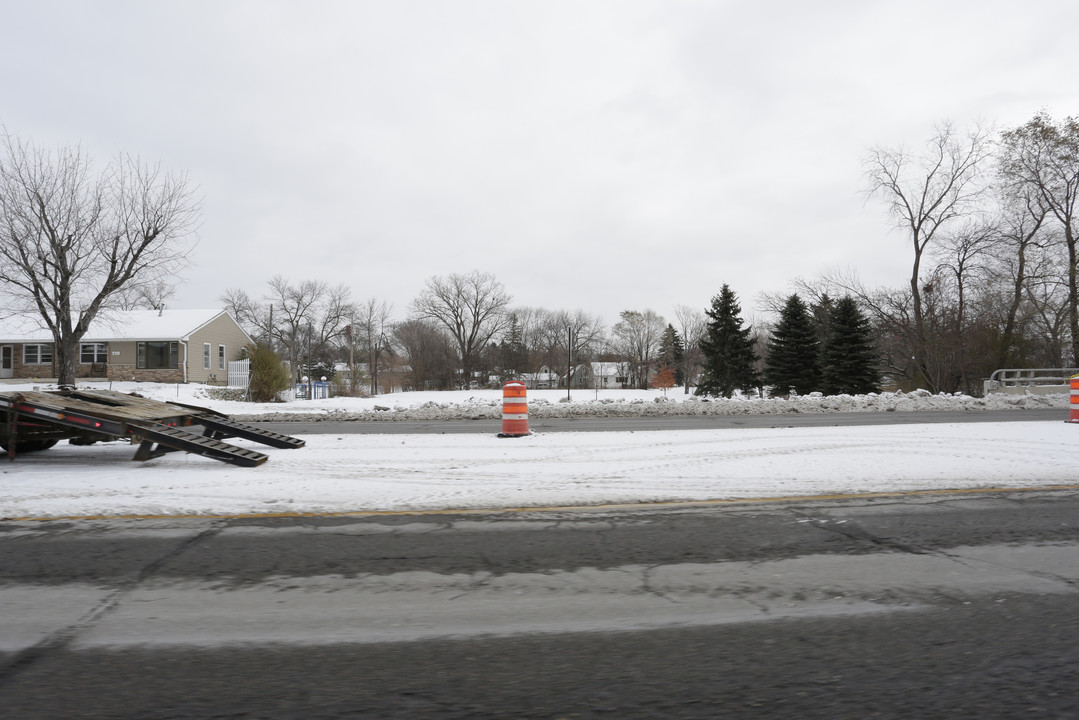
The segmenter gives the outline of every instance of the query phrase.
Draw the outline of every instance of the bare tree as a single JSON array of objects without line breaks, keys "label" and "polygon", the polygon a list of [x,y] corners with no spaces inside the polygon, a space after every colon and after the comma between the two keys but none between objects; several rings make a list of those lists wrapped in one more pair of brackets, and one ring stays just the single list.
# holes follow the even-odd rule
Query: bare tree
[{"label": "bare tree", "polygon": [[602,319],[597,316],[592,315],[581,309],[573,311],[561,311],[556,314],[556,322],[565,341],[567,372],[566,376],[567,398],[569,398],[574,362],[579,363],[592,350],[604,340],[605,331]]},{"label": "bare tree", "polygon": [[926,366],[931,349],[926,334],[926,321],[922,289],[922,264],[927,249],[953,221],[974,214],[985,189],[981,179],[984,162],[989,155],[991,148],[988,132],[978,127],[965,134],[959,133],[949,122],[940,126],[921,154],[914,154],[904,149],[876,148],[871,150],[865,161],[869,196],[881,196],[897,224],[907,234],[913,254],[909,283],[913,317],[912,336],[908,338],[916,372],[933,390],[937,390],[931,380],[932,371]]},{"label": "bare tree", "polygon": [[227,311],[254,337],[268,343],[287,360],[294,380],[304,365],[326,360],[334,342],[344,336],[346,328],[355,312],[349,288],[343,284],[332,287],[321,281],[307,280],[295,284],[278,274],[269,281],[264,302],[257,301],[241,290],[229,289],[219,298]]},{"label": "bare tree", "polygon": [[560,367],[564,366],[566,359],[566,336],[558,312],[545,309],[536,309],[531,317],[532,327],[529,335],[537,370],[544,366],[553,371]]},{"label": "bare tree", "polygon": [[[366,357],[369,370],[370,390],[371,395],[378,394],[378,368],[383,353],[389,346],[392,334],[391,319],[391,305],[384,300],[371,298],[356,308],[356,313],[351,326],[352,337],[358,339],[362,350]],[[355,370],[350,368],[350,373]]]},{"label": "bare tree", "polygon": [[294,285],[278,274],[270,280],[267,293],[268,310],[264,312],[272,338],[282,349],[295,377],[302,366],[313,362],[323,355],[332,341],[342,336],[354,311],[347,285],[330,286],[321,281],[306,280]]},{"label": "bare tree", "polygon": [[1058,123],[1042,111],[1025,125],[1003,133],[1000,172],[1015,185],[1026,187],[1038,196],[1062,229],[1067,259],[1066,267],[1068,296],[1068,312],[1071,359],[1073,363],[1079,363],[1079,213],[1079,118],[1067,117]]},{"label": "bare tree", "polygon": [[[990,254],[1000,235],[995,218],[991,220],[978,219],[965,222],[957,231],[943,235],[934,255],[938,262],[932,277],[940,278],[947,276],[949,283],[954,290],[954,306],[947,331],[954,338],[955,346],[953,350],[960,362],[958,370],[964,390],[968,390],[976,385],[978,378],[970,376],[971,366],[970,359],[971,349],[968,337],[969,310],[971,290],[984,289],[987,283]],[[926,287],[938,284],[931,281]]]},{"label": "bare tree", "polygon": [[53,336],[59,384],[73,384],[79,356],[79,343],[97,314],[108,306],[109,299],[125,287],[174,275],[186,265],[199,214],[199,204],[185,174],[170,174],[122,153],[99,174],[94,173],[91,160],[77,147],[62,147],[50,153],[9,134],[4,127],[0,159],[0,282],[20,309],[37,313]]},{"label": "bare tree", "polygon": [[651,368],[666,326],[666,321],[652,310],[647,309],[643,312],[635,311],[622,311],[620,321],[613,326],[611,342],[613,350],[631,365],[631,383],[642,390],[647,388]]},{"label": "bare tree", "polygon": [[175,295],[176,285],[174,281],[159,278],[153,281],[129,285],[116,292],[108,304],[120,310],[135,310],[139,309],[156,310],[164,310],[167,301]]},{"label": "bare tree", "polygon": [[1018,194],[1004,194],[999,214],[998,231],[990,251],[983,307],[995,304],[1002,310],[996,320],[1000,328],[1000,336],[992,351],[992,363],[996,369],[1026,365],[1027,359],[1018,347],[1018,340],[1026,323],[1020,323],[1022,309],[1029,303],[1030,282],[1040,276],[1045,265],[1045,250],[1052,240],[1045,226],[1048,211],[1038,196],[1018,187]]},{"label": "bare tree", "polygon": [[218,298],[225,309],[241,326],[251,337],[262,343],[272,346],[272,334],[269,324],[269,316],[264,307],[256,300],[250,297],[245,291],[238,289],[228,289]]},{"label": "bare tree", "polygon": [[416,390],[439,390],[452,388],[455,361],[453,343],[444,328],[430,320],[415,319],[396,324],[394,328],[395,341],[407,360],[411,377],[412,388]]},{"label": "bare tree", "polygon": [[427,280],[425,287],[412,303],[412,313],[418,319],[428,319],[437,322],[447,330],[457,345],[465,385],[470,384],[474,366],[492,338],[506,326],[508,316],[506,312],[512,297],[495,277],[477,270],[464,275],[434,276]]},{"label": "bare tree", "polygon": [[702,358],[700,350],[700,342],[706,333],[707,327],[706,319],[702,310],[685,305],[676,305],[674,309],[679,331],[684,345],[682,374],[684,387],[684,394],[688,394],[696,376],[700,372]]}]

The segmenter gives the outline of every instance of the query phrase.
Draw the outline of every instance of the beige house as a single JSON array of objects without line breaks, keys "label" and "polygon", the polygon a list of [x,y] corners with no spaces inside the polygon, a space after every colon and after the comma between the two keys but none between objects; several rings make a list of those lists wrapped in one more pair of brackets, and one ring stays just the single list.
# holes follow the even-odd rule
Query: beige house
[{"label": "beige house", "polygon": [[[239,358],[242,348],[253,341],[226,311],[219,309],[184,310],[179,309],[108,312],[97,317],[81,341],[76,376],[82,378],[101,378],[123,381],[226,383],[228,363]],[[27,314],[0,317],[0,378],[56,378],[55,357],[51,335],[39,317]]]}]

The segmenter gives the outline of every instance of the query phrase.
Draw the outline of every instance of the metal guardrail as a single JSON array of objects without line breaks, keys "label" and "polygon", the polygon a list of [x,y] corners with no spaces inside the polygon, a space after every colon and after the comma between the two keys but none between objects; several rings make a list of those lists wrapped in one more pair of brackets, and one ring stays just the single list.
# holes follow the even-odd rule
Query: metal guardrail
[{"label": "metal guardrail", "polygon": [[1079,374],[1079,368],[1023,368],[1021,369],[1000,369],[993,372],[989,379],[983,382],[983,387],[985,394],[992,392],[1019,392],[1028,390],[1035,391],[1040,388],[1042,392],[1069,392],[1069,381],[1072,376]]}]

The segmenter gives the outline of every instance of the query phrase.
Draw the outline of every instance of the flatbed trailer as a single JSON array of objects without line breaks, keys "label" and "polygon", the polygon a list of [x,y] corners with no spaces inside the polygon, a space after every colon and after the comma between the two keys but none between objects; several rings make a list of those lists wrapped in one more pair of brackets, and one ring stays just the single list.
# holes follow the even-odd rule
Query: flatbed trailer
[{"label": "flatbed trailer", "polygon": [[133,460],[144,461],[177,451],[189,452],[243,467],[257,466],[269,458],[264,453],[223,442],[227,438],[238,437],[281,449],[301,448],[306,444],[303,440],[231,420],[228,416],[210,409],[186,404],[152,400],[141,396],[108,390],[65,388],[55,391],[0,392],[0,447],[7,451],[10,460],[18,453],[45,450],[64,438],[77,445],[88,445],[101,441],[127,440],[138,446]]}]

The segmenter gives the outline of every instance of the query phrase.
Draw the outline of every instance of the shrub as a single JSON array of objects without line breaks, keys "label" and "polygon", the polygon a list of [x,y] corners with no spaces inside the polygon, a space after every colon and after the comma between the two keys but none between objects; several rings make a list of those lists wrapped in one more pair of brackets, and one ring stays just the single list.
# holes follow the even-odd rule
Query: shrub
[{"label": "shrub", "polygon": [[259,343],[247,347],[246,352],[251,361],[249,389],[251,400],[255,402],[274,402],[282,391],[287,390],[292,386],[290,375],[280,357],[269,346]]}]

